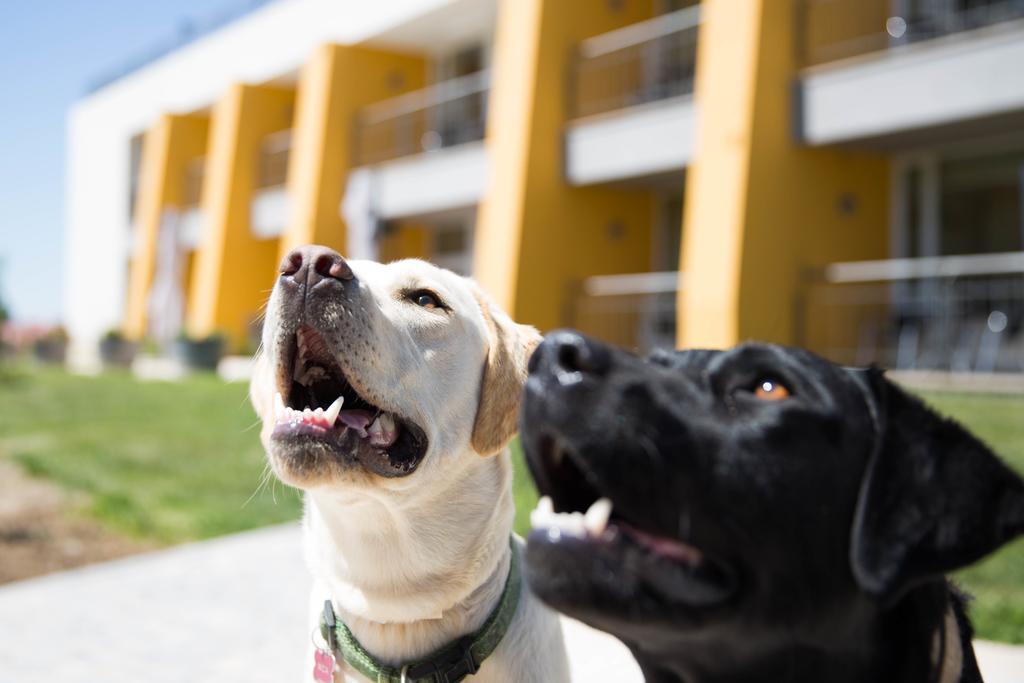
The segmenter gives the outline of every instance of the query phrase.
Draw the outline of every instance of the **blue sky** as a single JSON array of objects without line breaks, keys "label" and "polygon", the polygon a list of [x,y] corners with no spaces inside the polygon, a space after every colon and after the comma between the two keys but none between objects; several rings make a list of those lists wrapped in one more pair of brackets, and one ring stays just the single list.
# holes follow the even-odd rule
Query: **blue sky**
[{"label": "blue sky", "polygon": [[132,57],[174,37],[185,21],[199,21],[240,3],[221,0],[176,0],[167,3],[154,0],[37,0],[33,2],[4,2],[0,14],[0,298],[11,308],[16,320],[40,322],[59,321],[62,313],[65,147],[65,116],[72,103],[82,96],[89,82]]}]

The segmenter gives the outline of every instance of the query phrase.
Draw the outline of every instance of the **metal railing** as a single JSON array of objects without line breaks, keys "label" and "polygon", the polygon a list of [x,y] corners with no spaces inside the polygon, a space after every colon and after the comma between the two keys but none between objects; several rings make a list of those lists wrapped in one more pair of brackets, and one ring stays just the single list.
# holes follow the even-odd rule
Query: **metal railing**
[{"label": "metal railing", "polygon": [[256,188],[261,189],[285,186],[287,179],[287,173],[292,144],[292,131],[288,129],[268,135],[260,146],[256,179]]},{"label": "metal railing", "polygon": [[805,65],[814,65],[970,30],[1024,17],[1024,0],[923,0],[896,2],[889,0],[802,0],[799,7],[797,28],[800,52]]},{"label": "metal railing", "polygon": [[651,272],[643,273],[596,276],[584,279],[572,294],[568,325],[610,343],[645,354],[655,348],[674,348],[676,344],[676,299],[681,275],[677,272]]},{"label": "metal railing", "polygon": [[482,140],[485,133],[489,72],[485,70],[473,74],[441,82],[426,88],[368,106],[359,113],[356,132],[356,165],[365,165]]},{"label": "metal railing", "polygon": [[583,117],[674,97],[692,92],[695,72],[697,33],[700,20],[700,6],[696,5],[581,41],[577,49],[570,92],[570,114],[574,117]]},{"label": "metal railing", "polygon": [[1024,252],[1002,253],[831,264],[808,282],[800,300],[798,343],[812,348],[838,362],[855,365],[877,364],[898,369],[923,369],[962,372],[1024,372]]}]

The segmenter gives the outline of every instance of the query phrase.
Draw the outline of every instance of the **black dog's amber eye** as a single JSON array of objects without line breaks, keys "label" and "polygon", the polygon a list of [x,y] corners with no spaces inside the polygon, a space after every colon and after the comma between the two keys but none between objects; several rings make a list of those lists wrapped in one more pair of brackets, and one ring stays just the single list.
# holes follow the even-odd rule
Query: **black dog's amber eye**
[{"label": "black dog's amber eye", "polygon": [[790,396],[790,391],[781,383],[773,379],[764,379],[758,381],[753,392],[756,398],[769,401],[777,401],[785,399]]},{"label": "black dog's amber eye", "polygon": [[419,291],[410,292],[407,296],[408,299],[419,306],[430,310],[443,307],[438,297],[430,291],[424,290],[417,290]]}]

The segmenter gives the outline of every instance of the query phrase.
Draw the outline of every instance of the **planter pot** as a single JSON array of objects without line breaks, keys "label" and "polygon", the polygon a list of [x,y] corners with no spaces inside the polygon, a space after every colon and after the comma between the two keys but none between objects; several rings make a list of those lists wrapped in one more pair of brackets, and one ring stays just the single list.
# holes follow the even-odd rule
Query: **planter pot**
[{"label": "planter pot", "polygon": [[67,345],[67,341],[41,339],[35,342],[33,349],[34,354],[37,360],[44,363],[51,364],[61,364],[65,363]]},{"label": "planter pot", "polygon": [[218,363],[224,352],[225,340],[220,338],[209,338],[211,339],[193,340],[182,339],[175,342],[175,354],[188,370],[215,371]]},{"label": "planter pot", "polygon": [[126,368],[130,367],[136,355],[138,344],[119,338],[107,338],[101,341],[99,346],[100,356],[104,367],[111,368]]}]

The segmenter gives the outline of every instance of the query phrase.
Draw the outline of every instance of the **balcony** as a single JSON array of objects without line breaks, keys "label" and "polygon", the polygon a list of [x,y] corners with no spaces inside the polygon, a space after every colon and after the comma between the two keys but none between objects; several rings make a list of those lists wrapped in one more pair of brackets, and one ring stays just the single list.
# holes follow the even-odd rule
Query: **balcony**
[{"label": "balcony", "polygon": [[[375,219],[392,219],[436,213],[472,206],[479,202],[485,190],[488,171],[488,159],[484,142],[489,78],[489,71],[480,71],[366,107],[359,115],[356,133],[356,159],[360,168],[350,176],[346,198],[360,185],[371,188],[365,195],[370,198],[360,205],[360,213],[370,212]],[[351,194],[357,198],[362,194],[357,191]]]},{"label": "balcony", "polygon": [[1024,18],[1024,0],[953,0],[946,2],[918,2],[882,0],[802,0],[799,16],[803,63],[810,66],[930,40]]},{"label": "balcony", "polygon": [[873,363],[901,370],[936,370],[958,373],[1024,372],[1024,252],[1000,253],[842,263],[832,264],[812,277],[800,302],[800,344],[812,347],[836,362],[861,366]]},{"label": "balcony", "polygon": [[694,129],[693,91],[700,6],[693,6],[590,38],[579,44],[573,66],[569,97],[569,113],[572,120],[566,131],[566,173],[571,184],[581,185],[658,174],[684,168],[692,157]]},{"label": "balcony", "polygon": [[193,251],[200,246],[205,228],[205,221],[201,208],[201,190],[205,175],[205,157],[199,157],[189,162],[185,169],[178,232],[179,245],[187,251]]},{"label": "balcony", "polygon": [[286,187],[287,171],[292,142],[292,130],[284,130],[267,136],[260,148],[254,194],[250,205],[251,221],[251,232],[259,239],[277,238],[284,233],[287,224],[289,208]]},{"label": "balcony", "polygon": [[489,71],[481,71],[470,75],[441,82],[427,88],[368,106],[360,113],[356,134],[357,145],[356,164],[362,166],[378,164],[385,161],[448,148],[483,140],[485,132],[487,96],[489,89]]},{"label": "balcony", "polygon": [[800,78],[802,112],[798,115],[803,139],[810,144],[854,143],[888,149],[926,145],[936,142],[1019,131],[1024,115],[1024,79],[1020,78],[1018,65],[1024,62],[1024,0],[1008,0],[914,3],[919,9],[899,15],[889,12],[890,3],[879,0],[805,0],[798,30],[802,60],[807,66]]},{"label": "balcony", "polygon": [[669,271],[594,276],[585,279],[571,298],[569,325],[610,343],[645,354],[655,348],[676,348],[676,301],[680,278],[679,272]]}]

